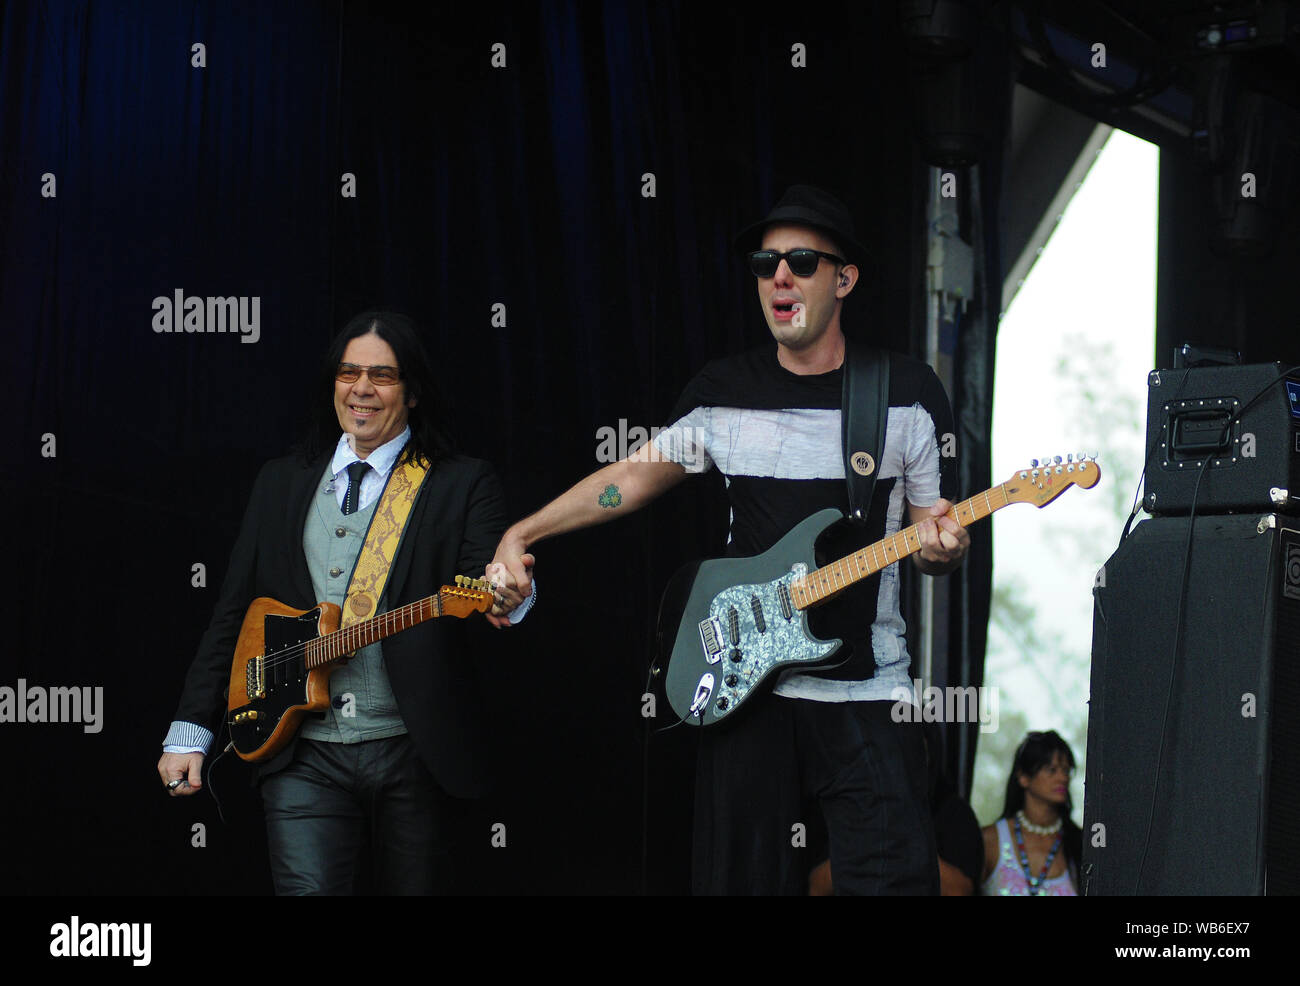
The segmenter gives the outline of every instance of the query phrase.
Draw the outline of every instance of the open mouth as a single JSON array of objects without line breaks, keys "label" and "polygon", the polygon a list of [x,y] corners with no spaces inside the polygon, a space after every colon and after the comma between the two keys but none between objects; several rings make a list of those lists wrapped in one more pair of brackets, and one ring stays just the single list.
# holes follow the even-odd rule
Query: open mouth
[{"label": "open mouth", "polygon": [[772,307],[775,317],[780,320],[784,320],[793,318],[794,314],[802,308],[801,302],[790,300],[773,301]]}]

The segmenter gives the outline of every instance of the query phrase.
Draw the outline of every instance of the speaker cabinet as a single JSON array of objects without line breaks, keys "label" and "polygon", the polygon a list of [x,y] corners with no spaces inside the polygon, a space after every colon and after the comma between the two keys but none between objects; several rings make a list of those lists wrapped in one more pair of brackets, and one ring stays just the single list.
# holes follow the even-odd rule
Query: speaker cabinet
[{"label": "speaker cabinet", "polygon": [[[1197,514],[1282,510],[1294,514],[1300,507],[1300,378],[1281,378],[1284,367],[1278,363],[1154,370],[1148,378],[1147,446],[1155,452],[1145,475],[1145,507],[1149,514],[1189,515],[1195,493]],[[1241,419],[1229,424],[1240,411]]]},{"label": "speaker cabinet", "polygon": [[1300,888],[1300,550],[1296,519],[1273,514],[1196,517],[1179,659],[1174,661],[1175,630],[1189,531],[1187,517],[1158,517],[1141,522],[1099,572],[1095,603],[1084,815],[1083,892],[1092,895],[1296,894]]}]

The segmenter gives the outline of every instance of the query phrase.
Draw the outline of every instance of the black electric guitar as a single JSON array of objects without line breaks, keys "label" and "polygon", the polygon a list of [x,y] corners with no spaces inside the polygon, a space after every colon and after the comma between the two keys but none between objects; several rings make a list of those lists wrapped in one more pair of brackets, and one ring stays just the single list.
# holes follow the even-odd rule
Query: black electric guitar
[{"label": "black electric guitar", "polygon": [[[833,666],[841,660],[833,656],[843,643],[840,639],[820,640],[810,632],[805,611],[920,549],[921,544],[915,524],[825,566],[815,567],[813,547],[820,533],[843,517],[839,510],[827,509],[808,517],[763,554],[747,558],[711,559],[680,573],[666,591],[659,618],[659,637],[665,651],[671,646],[664,689],[671,706],[680,718],[694,725],[712,725],[734,714],[774,672],[795,668],[810,670]],[[1010,504],[1021,502],[1043,507],[1073,485],[1091,489],[1101,477],[1096,461],[1071,456],[1018,471],[1011,479],[954,506],[947,515],[965,527]]]},{"label": "black electric guitar", "polygon": [[255,599],[246,612],[234,654],[229,690],[227,720],[236,754],[246,761],[262,761],[272,757],[287,745],[304,716],[330,707],[329,675],[359,649],[428,620],[443,616],[462,617],[491,608],[494,594],[488,581],[457,576],[455,586],[443,586],[436,594],[339,629],[342,614],[338,605],[322,602],[310,610],[297,610],[266,596]]}]

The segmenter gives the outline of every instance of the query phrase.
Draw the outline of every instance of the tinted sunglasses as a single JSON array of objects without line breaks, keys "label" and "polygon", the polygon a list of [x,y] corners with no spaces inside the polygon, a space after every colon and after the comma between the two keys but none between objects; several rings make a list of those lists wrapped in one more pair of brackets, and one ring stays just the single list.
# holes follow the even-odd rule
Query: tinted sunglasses
[{"label": "tinted sunglasses", "polygon": [[786,253],[764,250],[755,251],[748,254],[750,267],[755,276],[765,279],[774,276],[780,263],[784,259],[795,276],[808,277],[814,274],[822,257],[840,265],[847,264],[846,260],[833,254],[808,248],[801,248]]},{"label": "tinted sunglasses", "polygon": [[336,380],[345,383],[355,383],[363,372],[367,375],[372,384],[382,386],[397,384],[401,378],[400,371],[395,367],[380,365],[367,367],[349,363],[340,363],[336,371]]}]

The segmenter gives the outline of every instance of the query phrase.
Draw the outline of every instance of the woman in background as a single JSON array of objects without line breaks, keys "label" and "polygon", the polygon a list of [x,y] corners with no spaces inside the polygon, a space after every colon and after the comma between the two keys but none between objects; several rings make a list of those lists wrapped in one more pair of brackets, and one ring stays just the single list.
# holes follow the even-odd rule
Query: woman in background
[{"label": "woman in background", "polygon": [[1016,752],[1008,781],[1002,818],[982,830],[985,845],[982,895],[1042,895],[1077,896],[1077,869],[1081,856],[1082,832],[1071,820],[1072,804],[1068,786],[1076,764],[1068,743],[1054,731],[1029,733]]}]

